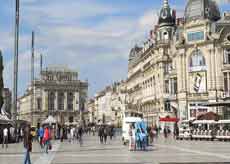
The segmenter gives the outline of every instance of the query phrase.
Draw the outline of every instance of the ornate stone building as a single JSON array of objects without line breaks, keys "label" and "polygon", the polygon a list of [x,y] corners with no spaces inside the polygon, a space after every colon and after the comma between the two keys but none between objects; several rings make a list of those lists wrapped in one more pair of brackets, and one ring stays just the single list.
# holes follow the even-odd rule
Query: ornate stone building
[{"label": "ornate stone building", "polygon": [[88,86],[88,82],[85,82],[78,79],[78,73],[67,68],[55,67],[51,67],[53,68],[48,68],[42,71],[40,79],[33,81],[33,85],[28,88],[26,92],[23,96],[19,98],[18,102],[19,106],[19,119],[24,120],[31,122],[35,126],[42,122],[48,115],[52,115],[57,120],[59,124],[63,124],[67,122],[79,121],[80,117],[80,111],[84,112],[86,106],[85,105],[87,100]]},{"label": "ornate stone building", "polygon": [[96,93],[95,97],[89,100],[87,106],[89,113],[89,119],[91,123],[111,123],[115,125],[120,127],[122,122],[122,120],[125,114],[127,105],[126,99],[127,99],[126,87],[126,83],[123,81],[119,82],[117,82],[110,86],[108,86],[103,90],[97,93]]},{"label": "ornate stone building", "polygon": [[228,118],[229,112],[221,107],[207,107],[207,103],[227,101],[225,100],[230,97],[230,47],[230,13],[224,12],[222,16],[217,5],[213,0],[188,0],[183,18],[176,18],[176,11],[171,9],[168,0],[164,0],[163,8],[160,11],[158,23],[150,33],[150,38],[142,47],[136,46],[130,51],[127,85],[129,95],[129,99],[134,105],[140,107],[129,109],[143,112],[146,120],[150,123],[159,123],[159,117],[167,117],[165,116],[178,117],[181,119],[192,119],[205,112],[212,111],[216,112],[224,117]]}]

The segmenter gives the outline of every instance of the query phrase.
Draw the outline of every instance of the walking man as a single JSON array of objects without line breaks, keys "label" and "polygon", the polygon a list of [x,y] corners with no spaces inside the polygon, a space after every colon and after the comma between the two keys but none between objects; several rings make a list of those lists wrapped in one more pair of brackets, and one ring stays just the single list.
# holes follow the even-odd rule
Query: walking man
[{"label": "walking man", "polygon": [[42,142],[44,134],[44,130],[42,126],[40,127],[38,133],[39,131],[39,139],[40,147],[43,148],[43,143]]},{"label": "walking man", "polygon": [[6,148],[8,148],[8,130],[9,129],[5,128],[3,130],[3,138],[2,147],[3,149],[5,144]]},{"label": "walking man", "polygon": [[108,129],[105,125],[103,134],[104,140],[105,145],[107,143]]},{"label": "walking man", "polygon": [[24,164],[31,164],[30,153],[32,150],[32,136],[30,132],[30,125],[27,125],[24,132],[24,142],[23,140],[24,147],[26,151],[25,153]]},{"label": "walking man", "polygon": [[83,129],[81,125],[78,130],[78,134],[80,146],[82,146],[83,142],[82,135],[83,137]]}]

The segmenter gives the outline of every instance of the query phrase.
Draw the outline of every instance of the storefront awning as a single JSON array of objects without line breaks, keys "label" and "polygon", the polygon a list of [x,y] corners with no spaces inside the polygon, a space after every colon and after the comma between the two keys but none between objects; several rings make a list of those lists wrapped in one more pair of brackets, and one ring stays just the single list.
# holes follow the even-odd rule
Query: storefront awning
[{"label": "storefront awning", "polygon": [[210,102],[202,104],[204,106],[214,107],[221,106],[229,106],[230,108],[230,101],[224,101],[222,102]]},{"label": "storefront awning", "polygon": [[179,122],[179,119],[174,117],[170,118],[171,117],[163,117],[165,118],[160,118],[160,120],[158,121],[163,122]]}]

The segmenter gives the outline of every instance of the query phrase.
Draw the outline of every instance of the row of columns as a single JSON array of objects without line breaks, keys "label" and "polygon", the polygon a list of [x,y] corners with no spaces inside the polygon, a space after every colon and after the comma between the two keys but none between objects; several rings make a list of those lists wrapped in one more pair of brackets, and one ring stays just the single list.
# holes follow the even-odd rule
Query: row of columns
[{"label": "row of columns", "polygon": [[[55,91],[44,91],[45,96],[43,96],[43,102],[46,102],[44,103],[43,104],[43,109],[47,110],[48,112],[49,105],[48,107],[49,101],[48,103],[49,99],[49,95],[48,97],[49,92],[53,92],[55,96],[54,99],[54,111],[56,110],[60,110],[58,106],[59,102],[58,101],[58,93],[61,93],[61,92]],[[79,109],[80,100],[79,99],[79,92],[72,92],[73,94],[73,103],[72,101],[73,107],[73,111],[78,111]],[[64,111],[67,111],[68,109],[68,94],[69,92],[67,91],[66,91],[62,92],[63,93],[64,93]]]}]

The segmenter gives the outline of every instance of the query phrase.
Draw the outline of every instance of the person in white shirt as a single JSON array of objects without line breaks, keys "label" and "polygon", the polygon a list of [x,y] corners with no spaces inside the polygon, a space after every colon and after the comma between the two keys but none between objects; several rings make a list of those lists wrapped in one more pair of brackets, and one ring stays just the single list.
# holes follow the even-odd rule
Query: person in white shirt
[{"label": "person in white shirt", "polygon": [[8,147],[8,130],[9,129],[5,128],[3,130],[3,138],[2,147],[3,149],[5,144],[7,149]]},{"label": "person in white shirt", "polygon": [[70,133],[71,141],[74,142],[74,138],[75,128],[72,127],[70,131]]}]

